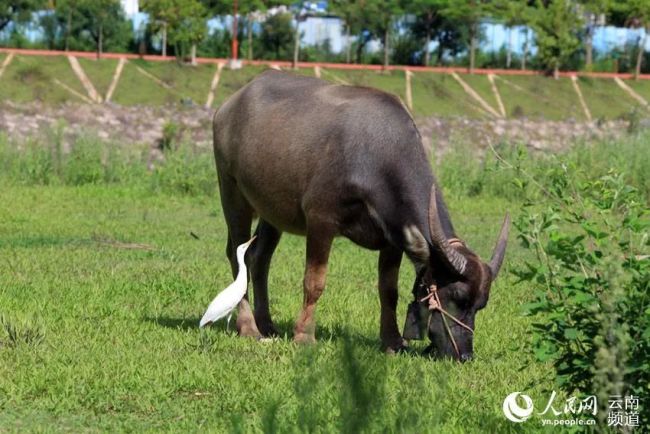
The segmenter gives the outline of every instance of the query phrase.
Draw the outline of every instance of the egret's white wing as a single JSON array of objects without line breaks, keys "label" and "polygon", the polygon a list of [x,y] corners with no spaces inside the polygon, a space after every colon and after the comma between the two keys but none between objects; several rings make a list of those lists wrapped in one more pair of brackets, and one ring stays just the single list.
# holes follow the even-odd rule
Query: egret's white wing
[{"label": "egret's white wing", "polygon": [[236,307],[243,297],[243,294],[236,288],[234,283],[233,283],[217,295],[208,307],[200,322],[200,327],[203,327],[208,324],[219,320],[227,316]]}]

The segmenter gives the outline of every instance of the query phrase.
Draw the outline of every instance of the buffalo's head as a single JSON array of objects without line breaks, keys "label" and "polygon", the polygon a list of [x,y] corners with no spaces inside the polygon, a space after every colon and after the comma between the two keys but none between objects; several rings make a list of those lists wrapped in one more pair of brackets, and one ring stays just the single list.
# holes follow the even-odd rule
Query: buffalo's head
[{"label": "buffalo's head", "polygon": [[[473,356],[473,333],[476,313],[487,305],[491,283],[496,279],[504,258],[508,236],[510,220],[507,214],[502,225],[499,237],[489,263],[485,263],[460,240],[456,238],[448,238],[443,228],[437,203],[442,203],[433,186],[429,208],[429,228],[431,237],[430,254],[427,262],[419,267],[413,291],[415,299],[409,306],[404,333],[404,339],[421,339],[425,328],[432,343],[427,350],[435,357],[449,357],[462,361],[470,360]],[[445,209],[442,214],[448,219]]]}]

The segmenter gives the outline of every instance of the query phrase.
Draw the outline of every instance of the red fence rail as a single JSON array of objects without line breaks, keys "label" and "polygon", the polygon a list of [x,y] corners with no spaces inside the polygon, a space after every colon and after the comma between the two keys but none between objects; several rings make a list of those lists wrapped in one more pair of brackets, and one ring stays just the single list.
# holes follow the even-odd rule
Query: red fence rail
[{"label": "red fence rail", "polygon": [[[433,67],[398,65],[390,65],[386,68],[381,65],[335,63],[323,62],[298,62],[297,67],[302,68],[309,68],[318,67],[330,69],[349,70],[407,70],[415,72],[452,73],[467,73],[469,69],[462,67]],[[0,47],[0,53],[12,53],[25,56],[71,56],[83,58],[97,58],[96,52],[68,51],[5,48]],[[635,75],[628,73],[570,71],[561,71],[560,76],[565,77],[578,76],[598,78],[610,78],[633,79]],[[130,59],[141,59],[149,61],[175,61],[176,57],[153,55],[139,55],[131,53],[103,53],[101,58],[113,59],[125,58]],[[474,74],[486,75],[488,74],[518,76],[527,76],[542,75],[541,71],[529,70],[499,69],[474,69]],[[252,61],[242,60],[243,65],[262,65],[269,66],[276,65],[280,67],[292,67],[292,62],[285,61],[256,60]],[[215,64],[229,62],[224,58],[196,58],[198,64]],[[650,74],[642,74],[637,78],[650,81]]]}]

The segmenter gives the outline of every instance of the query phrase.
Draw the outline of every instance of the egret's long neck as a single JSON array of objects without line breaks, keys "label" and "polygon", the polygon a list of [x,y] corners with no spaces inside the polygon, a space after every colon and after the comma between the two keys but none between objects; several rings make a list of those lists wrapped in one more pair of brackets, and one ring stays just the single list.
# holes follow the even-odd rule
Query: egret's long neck
[{"label": "egret's long neck", "polygon": [[247,280],[247,270],[244,258],[245,256],[245,252],[241,254],[237,253],[238,269],[238,273],[236,277],[236,282],[240,284],[240,286],[246,288]]}]

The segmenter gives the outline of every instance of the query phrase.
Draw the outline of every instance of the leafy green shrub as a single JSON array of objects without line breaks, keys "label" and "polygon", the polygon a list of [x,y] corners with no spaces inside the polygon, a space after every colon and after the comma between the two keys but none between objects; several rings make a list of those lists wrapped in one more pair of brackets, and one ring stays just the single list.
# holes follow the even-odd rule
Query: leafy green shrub
[{"label": "leafy green shrub", "polygon": [[623,176],[614,172],[594,179],[572,165],[559,166],[548,172],[543,187],[546,195],[542,209],[532,201],[526,203],[516,223],[523,246],[535,253],[535,259],[516,272],[521,282],[534,285],[533,301],[526,306],[526,312],[534,317],[532,347],[537,360],[551,362],[555,369],[559,386],[570,393],[577,390],[587,394],[598,393],[601,404],[607,405],[608,396],[619,394],[647,395],[650,390],[650,264],[648,258],[650,215],[645,198],[633,187],[626,183]]},{"label": "leafy green shrub", "polygon": [[152,174],[152,182],[151,186],[154,191],[162,191],[192,195],[206,194],[211,196],[216,191],[217,183],[217,176],[213,157],[211,153],[186,144],[165,154],[166,160],[163,164],[156,167]]},{"label": "leafy green shrub", "polygon": [[488,148],[483,156],[478,155],[476,147],[464,142],[455,143],[436,166],[435,170],[442,186],[452,194],[463,196],[474,196],[480,194],[486,194],[511,199],[524,200],[539,191],[523,187],[528,186],[527,180],[522,177],[524,173],[535,179],[547,179],[549,172],[553,172],[558,166],[563,164],[589,174],[592,179],[597,177],[604,176],[612,169],[624,175],[625,182],[635,186],[642,197],[650,201],[650,132],[645,131],[615,140],[611,139],[589,144],[577,144],[566,151],[557,154],[531,153],[525,146],[500,143],[495,146],[495,152]]},{"label": "leafy green shrub", "polygon": [[163,126],[163,135],[160,144],[160,150],[167,151],[173,149],[175,145],[179,138],[180,132],[180,128],[178,124],[172,121],[167,121]]},{"label": "leafy green shrub", "polygon": [[44,70],[42,66],[38,64],[29,64],[19,68],[17,72],[17,76],[21,83],[25,85],[28,85],[44,81],[48,78],[48,74]]},{"label": "leafy green shrub", "polygon": [[99,141],[83,138],[74,143],[71,151],[65,158],[65,163],[63,169],[63,180],[66,184],[71,185],[96,184],[103,180],[104,171],[104,167],[102,163],[102,145]]}]

